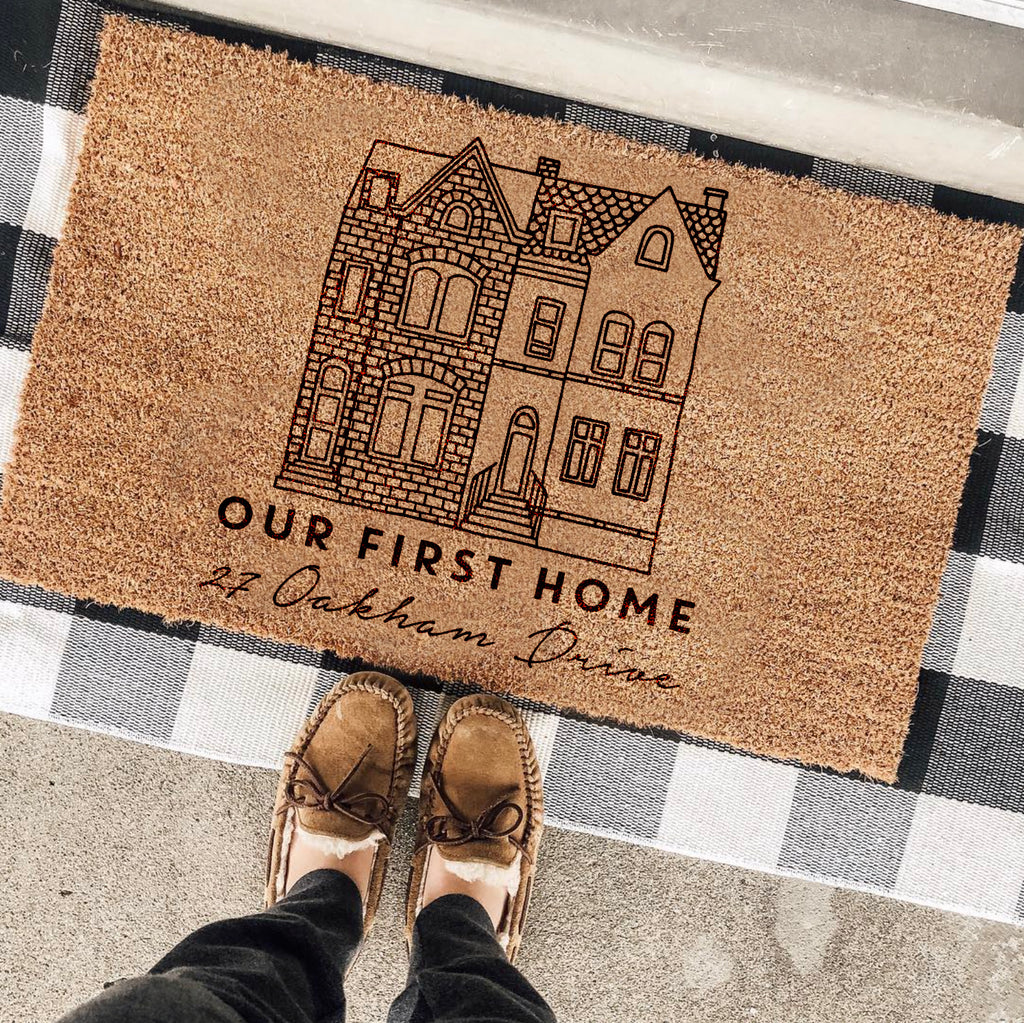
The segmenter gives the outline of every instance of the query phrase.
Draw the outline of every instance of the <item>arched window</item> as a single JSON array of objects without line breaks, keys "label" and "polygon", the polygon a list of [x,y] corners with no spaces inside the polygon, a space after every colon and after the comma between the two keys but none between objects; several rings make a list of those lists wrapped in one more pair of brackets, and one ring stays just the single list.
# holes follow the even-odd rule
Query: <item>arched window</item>
[{"label": "arched window", "polygon": [[626,314],[619,312],[609,312],[603,318],[592,362],[592,370],[596,374],[608,377],[623,378],[634,326],[633,320]]},{"label": "arched window", "polygon": [[402,321],[405,325],[419,330],[437,332],[455,337],[465,337],[471,327],[476,301],[478,282],[459,267],[444,263],[433,263],[415,266],[409,278]]},{"label": "arched window", "polygon": [[635,381],[654,386],[659,386],[664,382],[673,339],[673,329],[663,322],[653,322],[643,329],[633,377]]},{"label": "arched window", "polygon": [[449,230],[463,234],[468,234],[472,224],[472,214],[470,208],[463,202],[452,202],[442,214],[441,226]]},{"label": "arched window", "polygon": [[416,374],[401,374],[388,377],[383,386],[375,420],[372,444],[373,451],[379,455],[425,466],[437,466],[443,450],[455,403],[455,389],[430,377]]},{"label": "arched window", "polygon": [[662,226],[655,226],[647,229],[642,239],[637,252],[636,263],[639,265],[664,271],[668,270],[673,244],[673,233],[669,228]]},{"label": "arched window", "polygon": [[408,325],[420,328],[427,328],[431,322],[439,284],[441,279],[438,271],[426,266],[415,269],[409,280],[404,318],[404,322]]},{"label": "arched window", "polygon": [[349,372],[343,363],[329,362],[322,367],[317,381],[311,415],[305,441],[304,458],[319,463],[329,463],[341,424],[344,400]]},{"label": "arched window", "polygon": [[320,385],[321,390],[344,393],[347,380],[347,370],[345,366],[339,363],[332,362],[327,364],[322,371]]}]

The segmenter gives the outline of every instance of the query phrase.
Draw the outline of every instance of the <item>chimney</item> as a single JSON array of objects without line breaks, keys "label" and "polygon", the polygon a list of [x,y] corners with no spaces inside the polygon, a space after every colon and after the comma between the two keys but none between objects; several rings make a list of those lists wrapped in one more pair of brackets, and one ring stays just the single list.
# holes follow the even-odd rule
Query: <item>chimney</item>
[{"label": "chimney", "polygon": [[711,209],[718,210],[722,210],[724,206],[724,202],[728,195],[726,190],[707,188],[704,191],[705,202],[704,205]]},{"label": "chimney", "polygon": [[536,174],[546,180],[553,180],[557,178],[560,170],[560,161],[541,156],[537,161]]}]

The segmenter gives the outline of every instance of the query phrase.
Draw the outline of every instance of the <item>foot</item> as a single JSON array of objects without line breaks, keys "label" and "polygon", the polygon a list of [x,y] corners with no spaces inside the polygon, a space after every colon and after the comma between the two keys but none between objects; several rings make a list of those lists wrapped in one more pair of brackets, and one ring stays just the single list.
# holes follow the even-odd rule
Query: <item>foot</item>
[{"label": "foot", "polygon": [[411,697],[396,680],[376,672],[360,672],[344,678],[321,702],[286,755],[273,817],[266,897],[269,906],[287,893],[302,876],[316,869],[334,869],[346,874],[358,885],[363,904],[364,931],[368,930],[376,911],[395,825],[406,797],[415,758],[415,726]]},{"label": "foot", "polygon": [[506,904],[508,893],[507,887],[502,884],[489,883],[483,880],[467,880],[452,871],[443,856],[428,854],[424,875],[422,894],[422,906],[426,906],[442,896],[456,894],[467,895],[480,903],[489,915],[496,932],[499,928]]},{"label": "foot", "polygon": [[493,921],[497,937],[512,960],[517,951],[528,904],[542,828],[543,798],[539,767],[524,719],[514,707],[495,696],[480,694],[457,700],[446,714],[430,747],[421,784],[420,811],[407,911],[407,940],[411,941],[412,929],[420,909],[448,893],[468,895],[480,903]]},{"label": "foot", "polygon": [[377,854],[377,846],[363,848],[340,856],[325,850],[319,845],[315,844],[317,836],[311,836],[300,828],[295,828],[290,844],[284,888],[287,893],[300,878],[313,871],[321,869],[331,869],[343,873],[356,883],[362,900],[366,902],[370,879]]}]

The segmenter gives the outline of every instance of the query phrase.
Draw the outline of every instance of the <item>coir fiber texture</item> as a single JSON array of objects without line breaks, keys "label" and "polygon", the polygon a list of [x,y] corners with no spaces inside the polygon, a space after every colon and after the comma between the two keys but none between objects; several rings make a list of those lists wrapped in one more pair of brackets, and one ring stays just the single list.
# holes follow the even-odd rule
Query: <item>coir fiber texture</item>
[{"label": "coir fiber texture", "polygon": [[631,724],[679,729],[767,753],[893,780],[1021,233],[625,141],[584,128],[528,118],[286,61],[284,57],[113,18],[106,24],[81,163],[40,329],[0,515],[0,568],[11,577],[97,600],[320,646],[398,669],[469,681]]}]

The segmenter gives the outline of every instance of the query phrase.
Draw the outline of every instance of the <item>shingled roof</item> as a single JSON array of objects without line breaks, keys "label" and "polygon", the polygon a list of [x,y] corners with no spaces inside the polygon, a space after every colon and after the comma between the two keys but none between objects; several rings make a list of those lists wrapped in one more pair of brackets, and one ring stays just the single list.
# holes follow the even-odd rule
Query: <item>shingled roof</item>
[{"label": "shingled roof", "polygon": [[[639,215],[655,202],[657,197],[565,179],[557,176],[558,162],[542,158],[533,172],[491,163],[480,139],[474,139],[465,149],[453,156],[420,151],[378,140],[368,156],[366,166],[400,173],[399,202],[407,202],[431,181],[441,182],[448,167],[454,167],[471,152],[487,163],[511,211],[528,236],[523,248],[526,254],[583,266],[613,243]],[[727,214],[724,210],[701,203],[675,202],[707,277],[715,280],[720,242]],[[553,209],[577,214],[582,218],[579,238],[571,250],[546,245],[548,218]]]},{"label": "shingled roof", "polygon": [[718,209],[701,204],[676,202],[680,212],[708,277],[714,279],[717,270],[720,242],[727,214],[723,209]]},{"label": "shingled roof", "polygon": [[[562,179],[548,180],[539,189],[528,229],[531,238],[523,250],[534,255],[588,266],[590,257],[600,254],[620,236],[638,216],[656,201],[656,197]],[[714,279],[717,267],[719,246],[726,218],[726,211],[695,203],[675,201],[707,277]],[[582,219],[579,242],[572,251],[546,246],[548,212],[558,210],[577,213]]]}]

